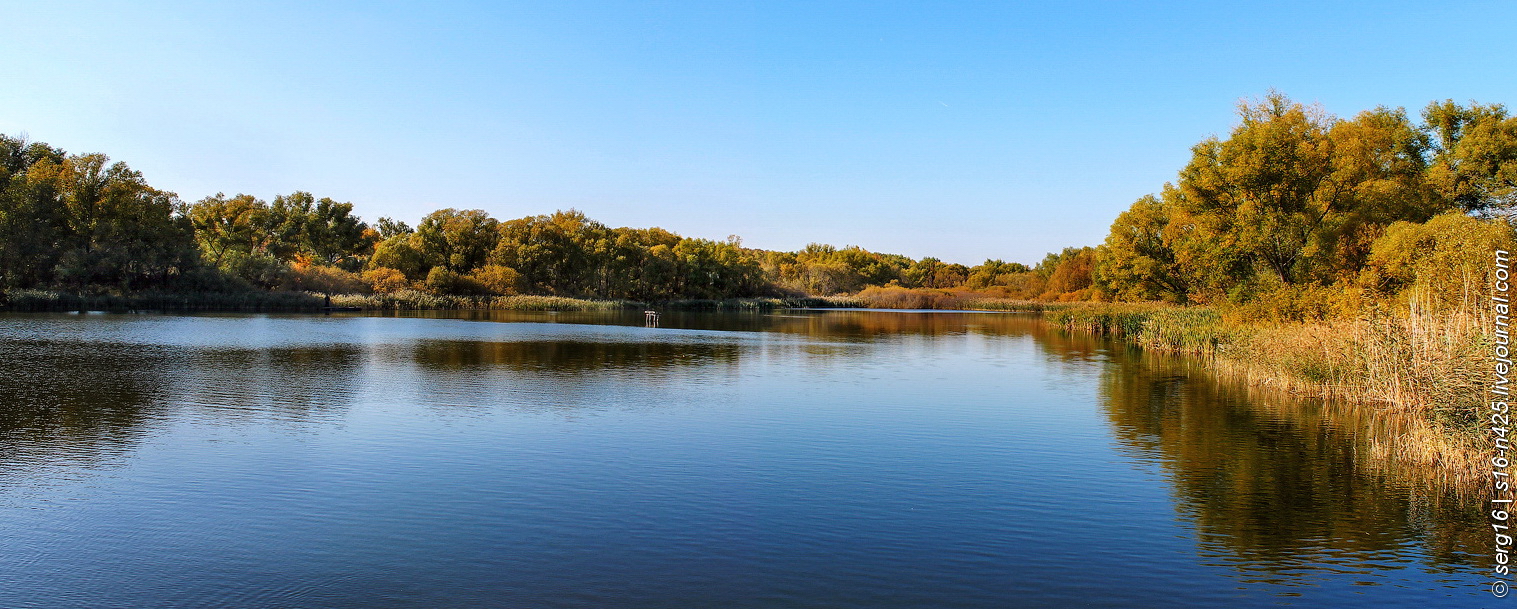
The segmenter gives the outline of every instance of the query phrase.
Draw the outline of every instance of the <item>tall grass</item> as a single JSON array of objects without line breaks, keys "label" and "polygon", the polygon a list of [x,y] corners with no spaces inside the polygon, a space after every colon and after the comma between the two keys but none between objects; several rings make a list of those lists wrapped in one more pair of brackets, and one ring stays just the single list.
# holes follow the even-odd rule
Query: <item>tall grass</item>
[{"label": "tall grass", "polygon": [[670,310],[720,310],[761,311],[785,308],[855,308],[863,305],[854,298],[844,296],[824,297],[813,297],[791,296],[785,297],[736,298],[718,300],[712,299],[689,299],[661,301],[646,304],[650,308]]},{"label": "tall grass", "polygon": [[1479,317],[1466,311],[1436,314],[1416,308],[1398,313],[1371,311],[1350,319],[1287,323],[1250,321],[1211,308],[1140,304],[1092,304],[1049,312],[1047,320],[1068,330],[1122,338],[1150,350],[1204,356],[1214,371],[1257,385],[1371,408],[1377,421],[1360,432],[1372,457],[1388,467],[1420,472],[1421,476],[1467,490],[1487,487],[1480,422],[1475,418],[1483,406],[1482,382],[1490,340]]},{"label": "tall grass", "polygon": [[[862,301],[849,296],[819,297],[792,296],[788,297],[739,298],[719,300],[697,299],[662,301],[650,303],[622,300],[600,300],[538,295],[491,296],[441,295],[419,290],[402,290],[384,294],[344,294],[331,296],[330,306],[368,310],[448,310],[595,311],[653,308],[664,310],[770,310],[780,308],[852,308],[864,306]],[[0,294],[0,310],[19,311],[64,311],[87,310],[120,311],[150,310],[177,311],[319,311],[327,304],[324,296],[317,293],[285,291],[280,292],[248,291],[233,292],[102,294],[86,295],[63,292],[35,290],[15,290]]]},{"label": "tall grass", "polygon": [[46,311],[201,311],[317,311],[324,303],[320,296],[302,292],[265,292],[261,291],[181,293],[146,292],[130,294],[85,294],[40,290],[11,290],[0,295],[0,310],[33,312]]},{"label": "tall grass", "polygon": [[1040,301],[1008,298],[962,288],[948,289],[924,288],[908,288],[892,285],[867,287],[850,298],[859,306],[880,309],[984,310],[989,311],[1042,312],[1082,306],[1078,303]]},{"label": "tall grass", "polygon": [[961,308],[968,310],[1022,312],[1044,313],[1084,306],[1084,303],[1057,302],[991,297],[972,296],[964,299]]},{"label": "tall grass", "polygon": [[416,290],[403,290],[386,294],[357,294],[337,295],[332,297],[332,305],[339,307],[354,307],[367,310],[450,310],[467,309],[533,311],[582,311],[627,309],[636,307],[637,303],[615,300],[591,300],[552,296],[515,295],[511,296],[476,296],[442,295]]},{"label": "tall grass", "polygon": [[798,297],[774,298],[692,299],[649,302],[622,300],[598,300],[553,296],[529,295],[495,296],[469,296],[441,295],[415,290],[404,290],[387,294],[361,294],[333,296],[332,306],[361,308],[367,310],[454,310],[458,309],[540,311],[596,311],[652,308],[662,310],[766,310],[791,307],[859,307],[857,301],[847,297]]},{"label": "tall grass", "polygon": [[1145,348],[1168,352],[1204,355],[1214,355],[1226,345],[1235,344],[1245,329],[1226,324],[1214,309],[1199,307],[1181,307],[1150,303],[1125,303],[1121,304],[1076,304],[1048,310],[1047,318],[1050,322],[1070,330],[1123,338]]}]

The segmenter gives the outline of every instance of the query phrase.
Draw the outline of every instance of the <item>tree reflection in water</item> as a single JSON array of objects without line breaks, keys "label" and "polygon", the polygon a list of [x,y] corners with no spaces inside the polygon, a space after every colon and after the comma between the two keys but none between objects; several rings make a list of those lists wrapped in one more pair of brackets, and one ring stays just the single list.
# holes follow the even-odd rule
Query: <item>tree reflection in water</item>
[{"label": "tree reflection in water", "polygon": [[1220,378],[1187,359],[1146,354],[1118,347],[1101,381],[1101,398],[1118,442],[1136,455],[1160,463],[1175,486],[1178,511],[1195,525],[1203,554],[1216,562],[1239,568],[1246,580],[1288,584],[1313,571],[1366,572],[1373,565],[1388,567],[1405,562],[1404,547],[1423,543],[1432,564],[1448,573],[1475,560],[1483,545],[1479,506],[1448,491],[1431,490],[1408,473],[1361,461],[1358,431],[1374,423],[1373,408],[1332,405],[1250,387],[1241,382]]}]

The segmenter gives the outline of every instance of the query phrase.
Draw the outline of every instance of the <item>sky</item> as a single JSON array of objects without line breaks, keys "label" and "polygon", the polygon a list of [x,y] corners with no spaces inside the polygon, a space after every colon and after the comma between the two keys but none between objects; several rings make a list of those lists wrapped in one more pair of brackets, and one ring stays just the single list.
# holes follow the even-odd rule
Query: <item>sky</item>
[{"label": "sky", "polygon": [[1345,118],[1376,106],[1405,107],[1413,117],[1434,99],[1517,105],[1517,67],[1510,42],[1517,9],[1505,2],[783,2],[28,2],[7,7],[0,49],[0,129],[76,153],[103,152],[141,172],[149,183],[191,201],[220,192],[265,198],[300,190],[350,203],[368,221],[386,215],[412,224],[439,208],[482,209],[502,220],[574,208],[610,226],[659,226],[693,238],[741,237],[746,246],[793,251],[815,242],[971,264],[991,258],[1034,264],[1050,251],[1101,243],[1115,215],[1175,177],[1195,143],[1235,127],[1237,104],[1276,90]]}]

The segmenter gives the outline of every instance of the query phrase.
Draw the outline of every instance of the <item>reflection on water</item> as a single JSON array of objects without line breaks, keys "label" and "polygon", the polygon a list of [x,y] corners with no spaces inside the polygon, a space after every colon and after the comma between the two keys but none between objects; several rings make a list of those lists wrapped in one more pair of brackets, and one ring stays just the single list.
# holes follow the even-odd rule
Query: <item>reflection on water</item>
[{"label": "reflection on water", "polygon": [[485,342],[453,340],[422,340],[414,346],[412,353],[417,363],[424,367],[440,369],[476,369],[505,368],[510,370],[555,373],[584,373],[618,369],[653,370],[676,366],[698,366],[736,362],[742,349],[737,344],[701,343],[619,342],[557,341]]},{"label": "reflection on water", "polygon": [[0,374],[0,396],[4,396],[4,407],[0,409],[0,480],[19,475],[66,476],[69,469],[92,465],[127,450],[155,403],[165,367],[152,362],[162,354],[107,344],[84,350],[76,344],[42,340],[4,342],[4,374]]},{"label": "reflection on water", "polygon": [[1360,448],[1354,433],[1356,425],[1341,427],[1322,402],[1271,392],[1264,392],[1211,375],[1185,359],[1144,355],[1130,349],[1117,349],[1113,364],[1101,376],[1101,395],[1117,441],[1135,453],[1164,465],[1177,489],[1178,509],[1196,523],[1204,558],[1241,569],[1246,579],[1281,585],[1311,584],[1311,573],[1368,574],[1380,569],[1402,567],[1413,561],[1404,550],[1410,545],[1425,546],[1431,560],[1427,566],[1448,572],[1476,565],[1483,543],[1481,514],[1467,501],[1410,485],[1380,468],[1358,463]]},{"label": "reflection on water", "polygon": [[1484,525],[1477,507],[1357,464],[1356,427],[1374,422],[1220,380],[1187,362],[1050,330],[1034,317],[1014,314],[841,311],[665,313],[655,329],[635,311],[602,313],[451,312],[393,317],[0,315],[0,536],[12,541],[0,556],[0,607],[116,606],[959,607],[1167,606],[1434,606],[1477,599]]}]

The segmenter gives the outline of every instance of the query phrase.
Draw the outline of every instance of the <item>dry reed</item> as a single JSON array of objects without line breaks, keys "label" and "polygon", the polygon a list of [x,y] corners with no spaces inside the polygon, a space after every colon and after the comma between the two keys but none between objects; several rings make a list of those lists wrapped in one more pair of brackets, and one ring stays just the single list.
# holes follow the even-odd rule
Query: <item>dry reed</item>
[{"label": "dry reed", "polygon": [[1213,371],[1256,385],[1329,400],[1329,408],[1360,413],[1343,419],[1351,420],[1372,463],[1378,468],[1396,471],[1464,492],[1490,488],[1478,415],[1483,405],[1482,384],[1490,339],[1480,314],[1466,308],[1436,315],[1414,304],[1403,312],[1370,311],[1352,319],[1281,324],[1234,319],[1213,309],[1149,304],[1091,305],[1052,312],[1047,319],[1067,329],[1123,338],[1150,350],[1201,355]]}]

